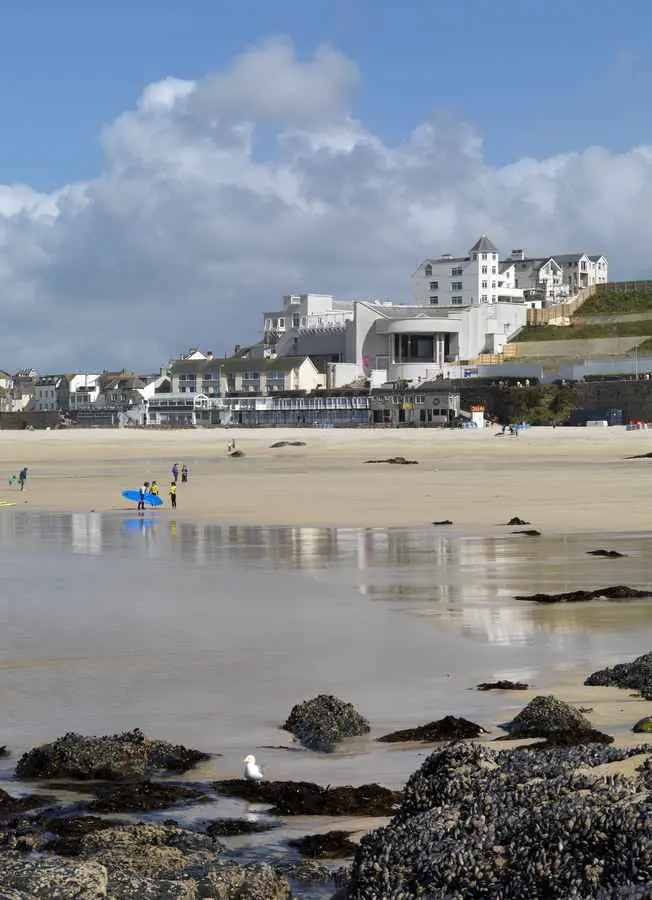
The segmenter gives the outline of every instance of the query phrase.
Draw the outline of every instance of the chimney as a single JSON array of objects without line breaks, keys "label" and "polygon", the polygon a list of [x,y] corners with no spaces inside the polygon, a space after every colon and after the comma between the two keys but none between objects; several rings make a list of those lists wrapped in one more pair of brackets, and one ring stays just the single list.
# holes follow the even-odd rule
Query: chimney
[{"label": "chimney", "polygon": [[511,260],[525,260],[526,256],[525,255],[525,249],[515,249],[511,251]]},{"label": "chimney", "polygon": [[236,344],[234,348],[234,355],[237,355],[241,348],[241,346],[240,344]]}]

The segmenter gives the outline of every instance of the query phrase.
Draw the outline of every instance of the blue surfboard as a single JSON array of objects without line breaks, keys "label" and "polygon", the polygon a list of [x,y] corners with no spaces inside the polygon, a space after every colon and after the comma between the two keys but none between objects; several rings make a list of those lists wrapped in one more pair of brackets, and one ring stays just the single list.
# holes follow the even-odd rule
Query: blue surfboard
[{"label": "blue surfboard", "polygon": [[[163,502],[160,496],[149,493],[146,493],[144,499],[145,503],[153,507],[161,506]],[[138,502],[140,498],[140,494],[139,490],[123,490],[120,495],[128,500]]]}]

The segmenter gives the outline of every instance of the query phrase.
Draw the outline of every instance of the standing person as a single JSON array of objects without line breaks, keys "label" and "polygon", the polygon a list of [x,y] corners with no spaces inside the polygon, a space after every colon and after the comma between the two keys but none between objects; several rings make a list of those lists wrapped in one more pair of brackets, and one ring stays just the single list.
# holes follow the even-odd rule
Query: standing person
[{"label": "standing person", "polygon": [[145,497],[149,490],[149,482],[145,481],[139,490],[139,498],[137,506],[137,510],[140,512],[144,512],[145,506]]},{"label": "standing person", "polygon": [[175,462],[172,467],[171,471],[173,482],[176,484],[178,480],[179,472],[179,467],[177,463]]},{"label": "standing person", "polygon": [[181,470],[181,477],[182,483],[188,483],[189,471],[188,467],[184,464],[183,463]]},{"label": "standing person", "polygon": [[156,480],[153,480],[150,489],[151,494],[155,496],[159,496],[160,492],[160,489],[158,484]]},{"label": "standing person", "polygon": [[18,478],[19,483],[20,491],[23,491],[28,477],[28,468],[24,467],[19,474],[19,480]]},{"label": "standing person", "polygon": [[176,510],[177,506],[177,485],[176,481],[172,481],[170,485],[169,492],[170,499],[171,503],[171,508]]}]

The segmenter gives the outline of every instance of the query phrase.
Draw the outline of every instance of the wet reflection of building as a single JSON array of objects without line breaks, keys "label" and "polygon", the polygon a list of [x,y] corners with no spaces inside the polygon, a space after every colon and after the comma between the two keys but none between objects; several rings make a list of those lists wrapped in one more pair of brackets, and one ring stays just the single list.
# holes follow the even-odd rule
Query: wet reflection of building
[{"label": "wet reflection of building", "polygon": [[102,549],[102,520],[100,515],[96,513],[77,513],[72,515],[72,549],[74,553],[99,554]]}]

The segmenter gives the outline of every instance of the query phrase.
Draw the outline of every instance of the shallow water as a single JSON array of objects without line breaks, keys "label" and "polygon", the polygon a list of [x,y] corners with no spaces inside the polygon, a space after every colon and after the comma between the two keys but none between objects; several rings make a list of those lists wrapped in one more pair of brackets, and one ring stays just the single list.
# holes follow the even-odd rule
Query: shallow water
[{"label": "shallow water", "polygon": [[[197,777],[227,777],[239,774],[243,753],[256,752],[273,778],[309,778],[325,783],[379,781],[400,786],[426,752],[374,744],[371,739],[387,730],[418,724],[449,713],[465,715],[491,728],[523,704],[518,695],[483,694],[471,689],[480,681],[502,677],[519,678],[542,688],[559,679],[561,669],[577,669],[577,678],[597,667],[644,652],[652,645],[652,601],[539,607],[513,599],[516,594],[616,584],[649,585],[652,541],[648,536],[529,538],[498,528],[494,537],[468,537],[431,530],[263,528],[187,524],[154,515],[42,514],[0,511],[0,743],[8,743],[14,758],[24,749],[69,731],[107,733],[139,726],[149,734],[223,754],[199,769]],[[334,693],[356,704],[373,724],[372,737],[357,739],[330,757],[300,751],[278,727],[294,703],[319,692]],[[585,552],[598,546],[616,547],[632,555],[620,560],[594,559]]]}]

